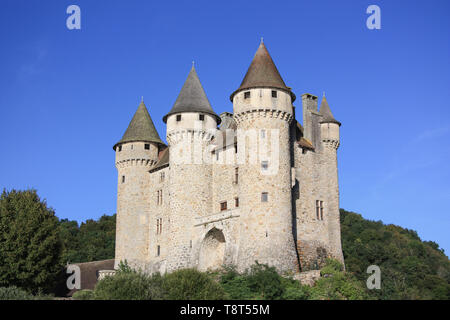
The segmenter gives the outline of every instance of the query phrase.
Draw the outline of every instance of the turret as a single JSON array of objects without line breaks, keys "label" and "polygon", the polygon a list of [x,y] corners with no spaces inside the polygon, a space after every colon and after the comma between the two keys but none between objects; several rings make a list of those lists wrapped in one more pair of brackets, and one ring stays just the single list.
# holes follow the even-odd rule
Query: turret
[{"label": "turret", "polygon": [[339,148],[340,135],[339,130],[341,123],[335,119],[333,115],[324,94],[321,104],[320,109],[320,113],[322,116],[322,120],[320,121],[321,137],[322,142],[328,144],[334,148]]},{"label": "turret", "polygon": [[198,234],[194,232],[195,219],[212,213],[212,167],[209,159],[204,159],[211,154],[207,152],[215,130],[220,122],[220,118],[213,110],[198,77],[196,70],[193,66],[170,112],[162,120],[167,123],[167,139],[170,150],[170,183],[169,187],[170,201],[170,237],[169,242],[172,248],[171,252],[167,259],[167,271],[172,271],[176,269],[196,266],[197,261],[190,261],[188,257],[194,257],[193,252],[199,249],[201,239],[198,239]]},{"label": "turret", "polygon": [[326,200],[325,205],[327,213],[328,226],[329,246],[332,256],[344,263],[342,251],[340,230],[339,195],[338,173],[337,150],[340,144],[340,129],[341,123],[335,119],[324,94],[320,107],[320,114],[322,118],[320,124],[322,147],[323,165],[322,170],[322,178],[326,187]]},{"label": "turret", "polygon": [[154,126],[153,122],[143,101],[142,100],[138,108],[121,140],[112,147],[116,153],[116,166],[118,173],[117,214],[116,241],[116,266],[122,260],[126,260],[133,266],[140,267],[147,255],[148,237],[148,228],[146,224],[148,221],[149,209],[145,205],[146,197],[148,192],[148,172],[153,165],[157,162],[159,150],[164,144],[161,140]]},{"label": "turret", "polygon": [[244,270],[252,265],[256,261],[274,266],[280,271],[289,271],[294,272],[299,269],[292,230],[290,126],[293,116],[293,108],[292,103],[296,97],[282,79],[264,43],[262,41],[239,88],[231,94],[230,98],[233,103],[233,116],[237,124],[237,132],[238,156],[243,162],[239,177],[240,191],[240,237],[238,247],[237,266],[239,270]]}]

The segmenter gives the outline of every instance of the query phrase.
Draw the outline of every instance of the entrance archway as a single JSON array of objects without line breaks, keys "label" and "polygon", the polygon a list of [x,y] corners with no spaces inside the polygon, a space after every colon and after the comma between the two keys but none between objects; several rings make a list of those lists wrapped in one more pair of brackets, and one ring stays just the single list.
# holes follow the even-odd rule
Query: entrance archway
[{"label": "entrance archway", "polygon": [[225,246],[225,238],[223,232],[216,228],[212,228],[206,235],[202,242],[200,250],[199,260],[199,264],[198,269],[201,271],[212,270],[220,268],[224,264]]}]

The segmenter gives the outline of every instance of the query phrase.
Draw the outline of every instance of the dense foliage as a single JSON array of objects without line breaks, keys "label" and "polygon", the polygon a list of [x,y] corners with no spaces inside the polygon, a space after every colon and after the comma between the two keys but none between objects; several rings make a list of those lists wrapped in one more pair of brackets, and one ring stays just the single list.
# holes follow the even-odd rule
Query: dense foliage
[{"label": "dense foliage", "polygon": [[18,191],[12,190],[9,192],[3,191],[0,197],[0,286],[5,287],[16,286],[34,293],[40,290],[51,292],[54,288],[55,283],[63,268],[61,258],[62,248],[58,230],[58,219],[52,209],[47,207],[46,201],[41,201],[35,190]]},{"label": "dense foliage", "polygon": [[217,272],[200,272],[194,269],[181,269],[165,275],[155,274],[151,276],[131,269],[124,263],[115,276],[109,276],[98,282],[93,292],[84,290],[74,295],[74,299],[81,300],[91,299],[104,300],[154,300],[158,299],[181,300],[206,300],[229,299],[274,300],[340,299],[344,300],[351,299],[363,299],[367,298],[364,291],[363,282],[359,281],[349,274],[342,271],[342,265],[334,260],[329,260],[326,265],[327,277],[321,278],[315,287],[308,287],[293,279],[281,276],[273,267],[256,263],[247,272],[240,274],[230,267]]},{"label": "dense foliage", "polygon": [[70,221],[66,219],[61,219],[59,227],[60,236],[63,242],[63,261],[70,263],[77,263],[104,260],[114,258],[115,242],[116,214],[110,216],[104,215],[97,221],[90,219],[78,225],[78,221]]},{"label": "dense foliage", "polygon": [[385,225],[380,221],[376,222],[363,219],[361,215],[341,209],[341,224],[342,240],[345,263],[347,271],[353,273],[361,282],[369,276],[366,272],[369,265],[378,265],[381,270],[381,290],[366,290],[372,298],[383,299],[450,299],[450,263],[448,258],[435,242],[428,241],[422,242],[415,231],[392,225]]},{"label": "dense foliage", "polygon": [[22,289],[15,287],[17,286],[12,286],[10,287],[0,287],[0,300],[30,300],[34,299],[33,295]]},{"label": "dense foliage", "polygon": [[161,275],[158,273],[151,275],[129,268],[126,263],[121,263],[119,269],[115,275],[106,277],[98,282],[93,292],[84,290],[74,295],[74,299],[81,300],[91,299],[98,300],[158,300],[162,299],[179,300],[208,300],[225,299],[227,296],[222,288],[209,274],[200,272],[193,269],[184,269],[173,272],[169,274]]}]

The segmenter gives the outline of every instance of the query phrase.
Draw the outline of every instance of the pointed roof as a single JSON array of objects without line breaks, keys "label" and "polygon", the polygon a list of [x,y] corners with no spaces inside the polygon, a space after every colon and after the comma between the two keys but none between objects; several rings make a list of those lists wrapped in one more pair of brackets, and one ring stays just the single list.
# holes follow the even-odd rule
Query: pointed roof
[{"label": "pointed roof", "polygon": [[194,65],[193,65],[185,82],[170,112],[163,117],[163,121],[166,123],[168,116],[174,114],[178,113],[193,112],[199,112],[209,114],[215,117],[219,125],[220,121],[220,118],[213,110],[202,86],[196,71]]},{"label": "pointed roof", "polygon": [[230,100],[232,101],[235,94],[242,90],[260,87],[266,87],[279,89],[288,92],[291,96],[293,101],[295,100],[295,96],[292,92],[290,88],[286,86],[263,41],[262,40],[256,52],[248,70],[239,88],[231,94]]},{"label": "pointed roof", "polygon": [[116,146],[121,143],[137,141],[152,142],[161,144],[165,144],[161,140],[156,130],[152,120],[146,107],[143,100],[142,100],[127,129],[125,133],[120,141],[114,145],[113,149],[115,150]]},{"label": "pointed roof", "polygon": [[341,123],[335,119],[333,115],[326,99],[325,94],[324,94],[320,107],[320,113],[323,117],[321,123],[335,123],[339,125],[340,127]]}]

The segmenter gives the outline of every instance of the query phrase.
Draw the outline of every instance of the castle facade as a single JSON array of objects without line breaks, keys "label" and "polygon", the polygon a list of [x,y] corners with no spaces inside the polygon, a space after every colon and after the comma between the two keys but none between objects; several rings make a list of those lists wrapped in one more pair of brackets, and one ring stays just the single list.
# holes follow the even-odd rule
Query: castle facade
[{"label": "castle facade", "polygon": [[244,271],[257,261],[274,266],[281,272],[294,272],[318,269],[328,256],[343,261],[340,233],[337,151],[340,143],[339,132],[341,124],[335,119],[324,95],[319,109],[317,96],[308,93],[301,95],[303,126],[296,120],[295,95],[285,84],[262,41],[239,88],[230,95],[234,110],[217,115],[212,108],[193,66],[172,108],[163,118],[166,128],[167,145],[161,140],[145,105],[142,101],[121,140],[114,145],[118,175],[116,247],[115,265],[125,260],[132,266],[151,272],[170,272],[177,269],[192,267],[202,270],[214,269],[226,265],[235,265],[239,271]]}]

